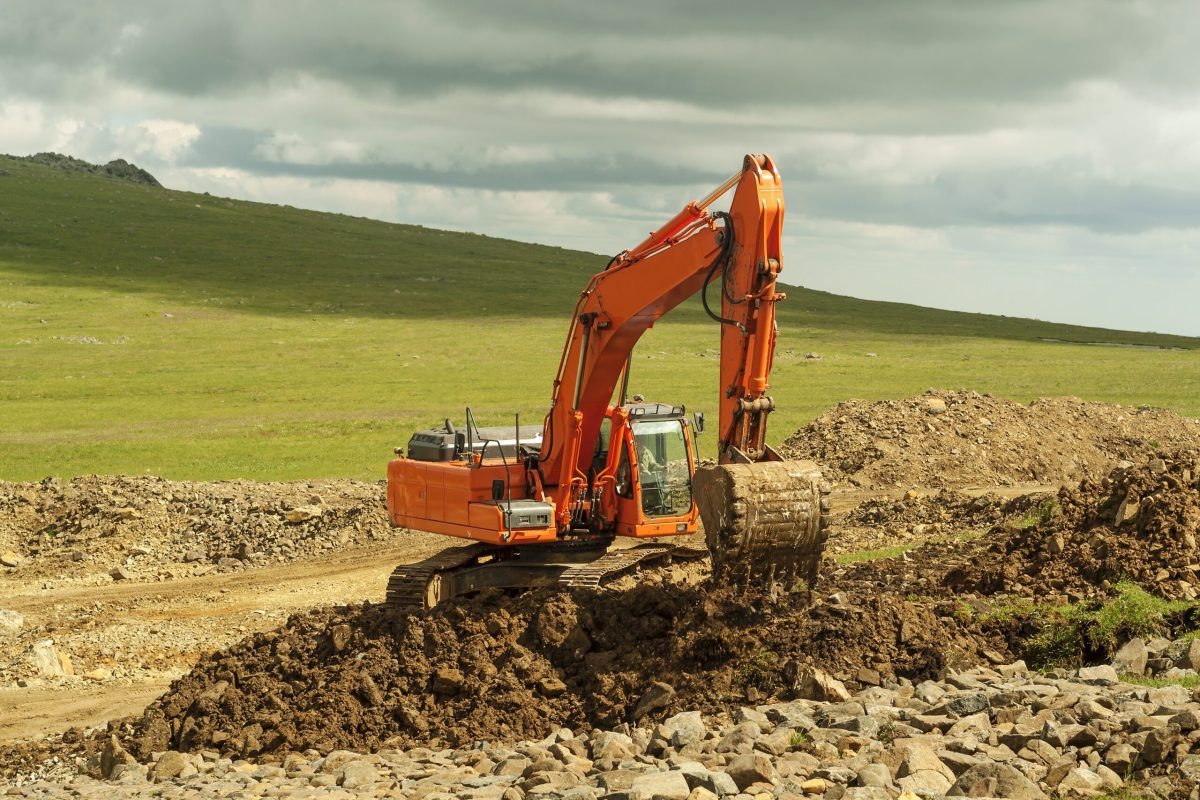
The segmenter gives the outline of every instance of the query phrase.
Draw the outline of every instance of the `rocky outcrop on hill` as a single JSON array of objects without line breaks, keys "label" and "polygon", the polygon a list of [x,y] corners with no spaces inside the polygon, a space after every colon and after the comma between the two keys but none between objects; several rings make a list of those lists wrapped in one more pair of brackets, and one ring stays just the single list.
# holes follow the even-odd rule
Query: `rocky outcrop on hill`
[{"label": "rocky outcrop on hill", "polygon": [[115,159],[101,166],[69,156],[51,152],[43,152],[30,156],[17,158],[28,162],[52,167],[66,171],[80,172],[99,175],[133,182],[161,188],[159,181],[147,171],[123,159]]}]

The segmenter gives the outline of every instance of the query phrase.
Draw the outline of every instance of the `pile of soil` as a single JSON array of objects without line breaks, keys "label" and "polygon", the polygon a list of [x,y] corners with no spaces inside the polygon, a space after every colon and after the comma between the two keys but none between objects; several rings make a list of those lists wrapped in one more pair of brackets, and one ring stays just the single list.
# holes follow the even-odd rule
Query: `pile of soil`
[{"label": "pile of soil", "polygon": [[1150,458],[1137,465],[1125,461],[1100,481],[1085,480],[1076,487],[1059,490],[1056,506],[1048,506],[1039,523],[1028,530],[1012,531],[994,541],[982,554],[978,567],[957,569],[946,577],[949,586],[989,594],[1025,586],[1040,594],[1089,594],[1126,578],[1168,599],[1193,600],[1200,596],[1200,549],[1196,546],[1200,530],[1200,451],[1190,450]]},{"label": "pile of soil", "polygon": [[998,525],[978,540],[967,542],[947,541],[928,543],[899,557],[860,565],[853,570],[826,569],[824,580],[835,583],[840,580],[940,598],[1004,595],[1036,598],[1040,601],[1075,601],[1104,595],[1119,580],[1130,580],[1167,599],[1200,599],[1200,549],[1196,548],[1200,527],[1200,451],[1188,450],[1165,456],[1154,455],[1136,464],[1124,461],[1101,480],[1087,480],[1040,500],[1023,520]]},{"label": "pile of soil", "polygon": [[978,662],[984,649],[1004,646],[957,622],[935,607],[885,595],[870,594],[810,605],[797,595],[776,600],[706,587],[665,585],[620,592],[534,592],[514,598],[495,593],[417,615],[395,615],[373,606],[314,611],[293,617],[282,630],[258,635],[226,651],[205,658],[127,729],[126,746],[139,757],[168,747],[191,751],[210,748],[232,755],[278,757],[289,751],[371,750],[384,746],[460,746],[477,740],[539,738],[555,727],[608,727],[678,710],[727,711],[759,697],[790,698],[802,693],[809,663],[849,679],[864,665],[884,676],[931,677],[946,670],[946,642],[955,642],[963,659]]},{"label": "pile of soil", "polygon": [[924,486],[929,487],[1009,486],[1031,483],[1067,483],[1105,475],[1117,462],[1153,450],[1195,446],[1200,440],[1200,420],[1183,418],[1170,411],[1087,402],[1074,398],[1038,399],[1027,405],[966,391],[930,393],[905,400],[846,401],[788,438],[778,449],[788,458],[815,460],[825,468],[829,476],[862,487]]},{"label": "pile of soil", "polygon": [[[227,650],[205,657],[139,718],[123,722],[125,745],[139,757],[165,748],[217,750],[230,755],[277,758],[290,751],[460,745],[483,739],[540,738],[553,727],[608,727],[664,716],[680,709],[726,713],[747,702],[812,695],[811,667],[825,671],[853,688],[900,676],[916,680],[943,675],[948,666],[1012,659],[1024,641],[1011,625],[962,610],[963,601],[985,608],[1005,596],[1076,600],[1101,595],[1119,578],[1130,578],[1167,597],[1200,597],[1200,560],[1195,539],[1200,516],[1200,451],[1121,464],[1108,477],[1051,495],[1006,501],[949,495],[923,505],[930,517],[952,513],[970,519],[999,515],[1005,520],[980,539],[933,541],[899,557],[838,567],[830,561],[811,595],[740,594],[706,581],[695,586],[647,575],[629,590],[573,593],[545,590],[515,596],[493,592],[415,615],[395,615],[376,605],[319,610],[295,616],[280,630],[256,635]],[[887,515],[884,506],[854,513]],[[901,502],[923,507],[916,497]]]},{"label": "pile of soil", "polygon": [[389,538],[395,534],[387,522],[383,486],[347,480],[270,483],[235,481],[206,483],[170,481],[156,477],[82,476],[65,482],[53,477],[37,483],[0,483],[0,549],[16,566],[4,570],[24,576],[78,576],[122,567],[122,579],[156,579],[280,563],[345,546]]}]

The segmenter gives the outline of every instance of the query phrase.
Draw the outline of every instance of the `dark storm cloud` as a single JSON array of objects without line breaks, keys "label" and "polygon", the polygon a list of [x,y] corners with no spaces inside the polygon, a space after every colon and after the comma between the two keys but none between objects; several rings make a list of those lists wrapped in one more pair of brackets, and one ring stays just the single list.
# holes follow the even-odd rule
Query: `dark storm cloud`
[{"label": "dark storm cloud", "polygon": [[[540,89],[588,96],[656,98],[722,109],[760,104],[921,103],[925,108],[1015,102],[1066,91],[1077,82],[1136,73],[1181,4],[1165,3],[1147,10],[1138,4],[1099,1],[963,3],[953,0],[915,2],[795,3],[610,2],[583,4],[533,2],[355,3],[223,1],[198,4],[131,2],[48,8],[46,3],[14,3],[0,32],[1,58],[15,64],[41,60],[64,68],[95,64],[127,82],[185,95],[238,92],[298,73],[324,77],[361,90],[384,89],[398,96],[433,96],[456,90],[510,91]],[[1195,59],[1179,58],[1175,66],[1196,74]]]}]

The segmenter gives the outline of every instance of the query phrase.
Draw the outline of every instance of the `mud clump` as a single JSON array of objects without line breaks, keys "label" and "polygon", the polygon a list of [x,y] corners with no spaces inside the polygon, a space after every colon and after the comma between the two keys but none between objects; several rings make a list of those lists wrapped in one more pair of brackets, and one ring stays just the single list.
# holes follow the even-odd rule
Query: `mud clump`
[{"label": "mud clump", "polygon": [[1011,486],[1032,483],[1065,483],[1104,476],[1120,460],[1134,458],[1149,450],[1194,446],[1200,439],[1200,421],[1184,418],[1168,411],[1145,407],[1133,408],[1066,398],[1038,399],[1027,405],[966,391],[936,392],[902,400],[843,402],[788,438],[778,449],[787,457],[819,461],[829,477],[860,487],[924,486],[929,487]]},{"label": "mud clump", "polygon": [[[858,669],[867,664],[882,677],[919,679],[941,674],[946,668],[944,643],[955,640],[973,660],[989,643],[930,607],[887,596],[844,598],[811,606],[794,597],[777,601],[707,588],[667,586],[618,592],[570,593],[545,590],[513,598],[495,593],[417,615],[396,615],[377,605],[318,611],[294,616],[282,630],[257,635],[228,650],[208,656],[126,728],[126,746],[141,759],[163,749],[215,750],[232,755],[276,758],[293,751],[468,744],[476,740],[539,738],[556,727],[585,729],[666,716],[676,710],[729,711],[755,698],[802,696],[812,666],[855,684]],[[675,692],[649,702],[656,681],[669,684]]]}]

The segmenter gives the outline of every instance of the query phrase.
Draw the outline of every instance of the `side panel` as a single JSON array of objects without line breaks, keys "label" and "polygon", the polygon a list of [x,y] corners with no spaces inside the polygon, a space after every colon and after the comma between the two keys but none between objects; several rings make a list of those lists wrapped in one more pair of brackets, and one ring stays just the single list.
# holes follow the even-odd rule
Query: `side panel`
[{"label": "side panel", "polygon": [[526,490],[523,471],[510,468],[507,477],[503,465],[486,462],[480,468],[469,468],[465,462],[428,462],[400,458],[389,461],[387,497],[389,521],[394,526],[498,544],[512,544],[552,541],[557,538],[554,526],[506,531],[502,511],[491,498],[492,480],[510,480],[513,497],[524,497]]}]

